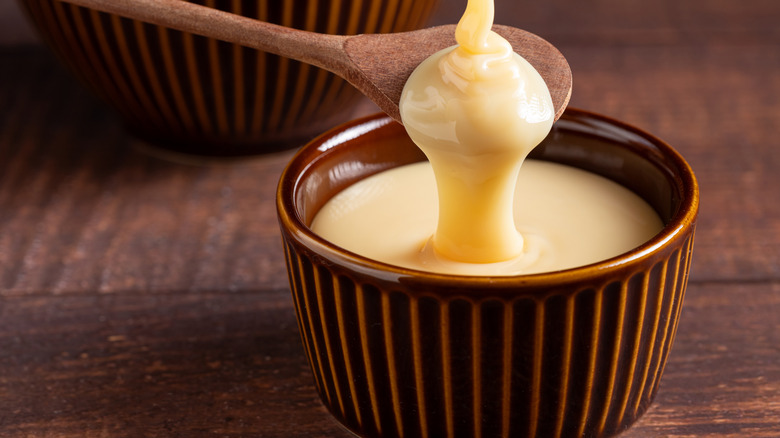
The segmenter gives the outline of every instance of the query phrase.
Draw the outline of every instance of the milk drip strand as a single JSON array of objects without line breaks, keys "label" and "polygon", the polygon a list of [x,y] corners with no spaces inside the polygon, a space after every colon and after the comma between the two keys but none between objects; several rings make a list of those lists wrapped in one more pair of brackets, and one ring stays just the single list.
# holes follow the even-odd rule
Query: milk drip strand
[{"label": "milk drip strand", "polygon": [[509,42],[491,30],[494,16],[493,1],[470,0],[456,30],[457,45],[436,53],[420,64],[407,81],[400,100],[400,114],[408,134],[426,155],[434,171],[439,201],[438,221],[431,243],[436,254],[456,261],[472,263],[488,263],[509,260],[522,254],[524,245],[523,238],[516,228],[513,216],[513,197],[519,170],[527,154],[545,138],[553,124],[555,112],[548,88],[539,73],[524,59],[514,52]]}]

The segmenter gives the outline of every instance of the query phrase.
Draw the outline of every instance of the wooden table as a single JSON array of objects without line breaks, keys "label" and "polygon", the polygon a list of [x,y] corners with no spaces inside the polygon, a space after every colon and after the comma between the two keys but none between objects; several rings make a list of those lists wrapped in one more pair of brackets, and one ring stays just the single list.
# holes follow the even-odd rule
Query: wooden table
[{"label": "wooden table", "polygon": [[[318,402],[300,341],[288,287],[275,215],[274,194],[277,178],[292,152],[219,164],[189,165],[160,159],[134,148],[115,115],[77,84],[42,46],[4,46],[0,53],[0,436],[7,437],[349,437]],[[572,104],[636,124],[670,142],[690,161],[701,184],[701,209],[692,273],[677,337],[655,404],[624,437],[780,436],[780,112],[780,5],[774,0],[607,1],[568,2],[563,0],[524,5],[499,1],[497,22],[527,28],[557,44],[573,66],[575,84]],[[456,21],[464,2],[443,1],[436,23]],[[357,113],[373,111],[367,103]]]}]

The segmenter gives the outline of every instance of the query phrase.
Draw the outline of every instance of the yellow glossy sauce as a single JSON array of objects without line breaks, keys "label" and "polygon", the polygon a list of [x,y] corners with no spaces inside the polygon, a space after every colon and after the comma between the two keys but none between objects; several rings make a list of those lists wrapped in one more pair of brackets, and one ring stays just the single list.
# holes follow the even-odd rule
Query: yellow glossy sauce
[{"label": "yellow glossy sauce", "polygon": [[346,249],[371,259],[406,268],[451,274],[491,276],[529,274],[571,268],[604,260],[632,249],[653,237],[663,227],[660,218],[646,202],[628,189],[593,173],[554,163],[535,160],[526,160],[513,193],[514,205],[512,216],[525,240],[522,253],[505,261],[489,263],[466,263],[443,256],[431,248],[431,237],[438,223],[438,198],[435,179],[430,165],[426,162],[399,167],[362,180],[341,192],[324,206],[316,216],[311,228],[326,239]]},{"label": "yellow glossy sauce", "polygon": [[493,19],[493,2],[470,0],[456,31],[457,46],[439,52],[422,63],[409,78],[402,95],[400,104],[401,116],[408,133],[429,159],[435,173],[439,196],[439,219],[433,238],[433,248],[442,255],[460,261],[481,263],[503,261],[517,256],[523,252],[523,238],[517,231],[512,218],[512,194],[519,169],[525,156],[549,133],[555,113],[548,89],[542,78],[530,64],[514,52],[507,41],[490,30]]},{"label": "yellow glossy sauce", "polygon": [[490,30],[494,14],[492,1],[470,0],[456,31],[458,45],[436,53],[418,67],[407,82],[400,101],[401,118],[409,135],[427,156],[430,164],[412,165],[382,173],[350,187],[324,206],[311,226],[314,231],[334,243],[369,258],[409,268],[466,275],[513,275],[565,269],[599,261],[629,250],[648,240],[663,227],[657,214],[635,194],[606,179],[573,168],[547,163],[524,163],[526,155],[546,137],[552,126],[555,111],[546,85],[534,67],[514,52],[507,41]]}]

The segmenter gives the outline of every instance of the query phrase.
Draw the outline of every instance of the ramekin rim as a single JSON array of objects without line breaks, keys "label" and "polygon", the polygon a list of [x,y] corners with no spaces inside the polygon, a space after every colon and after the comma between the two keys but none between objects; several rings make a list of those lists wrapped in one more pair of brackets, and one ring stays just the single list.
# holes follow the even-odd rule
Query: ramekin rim
[{"label": "ramekin rim", "polygon": [[[665,157],[671,159],[680,171],[680,185],[684,188],[685,195],[679,209],[659,233],[638,247],[602,261],[567,269],[528,274],[497,276],[480,276],[439,273],[402,267],[375,260],[352,252],[332,243],[313,232],[297,213],[294,204],[295,186],[305,170],[312,163],[301,163],[302,157],[312,148],[319,148],[337,133],[373,122],[373,129],[392,123],[392,119],[382,113],[371,114],[339,125],[323,133],[302,147],[286,165],[280,177],[277,189],[277,213],[281,228],[286,221],[288,232],[294,232],[298,240],[320,256],[333,262],[338,261],[348,262],[351,268],[379,278],[406,279],[424,279],[431,282],[455,282],[467,288],[471,286],[491,286],[496,287],[521,284],[528,286],[535,286],[583,281],[605,276],[652,257],[670,242],[683,236],[695,227],[699,206],[699,187],[692,168],[677,150],[661,139],[635,126],[592,111],[568,107],[561,118],[574,115],[599,120],[613,125],[638,135],[662,149]],[[297,169],[295,176],[290,174]]]}]

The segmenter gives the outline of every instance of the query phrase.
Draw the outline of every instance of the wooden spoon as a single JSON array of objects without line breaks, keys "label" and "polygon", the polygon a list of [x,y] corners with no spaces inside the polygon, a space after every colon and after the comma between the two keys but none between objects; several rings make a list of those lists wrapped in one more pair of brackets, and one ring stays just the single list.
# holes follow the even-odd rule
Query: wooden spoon
[{"label": "wooden spoon", "polygon": [[[408,32],[384,34],[367,34],[351,36],[322,34],[294,29],[269,23],[180,0],[62,0],[72,4],[249,47],[293,59],[323,68],[345,79],[378,105],[378,107],[400,123],[399,103],[402,90],[407,79],[418,64],[436,51],[456,44],[454,37],[455,25],[448,25]],[[565,58],[553,45],[535,35],[516,28],[496,25],[492,28],[509,41],[515,50],[535,67],[548,85],[556,111],[556,120],[563,112],[570,98],[572,81],[570,68]]]}]

